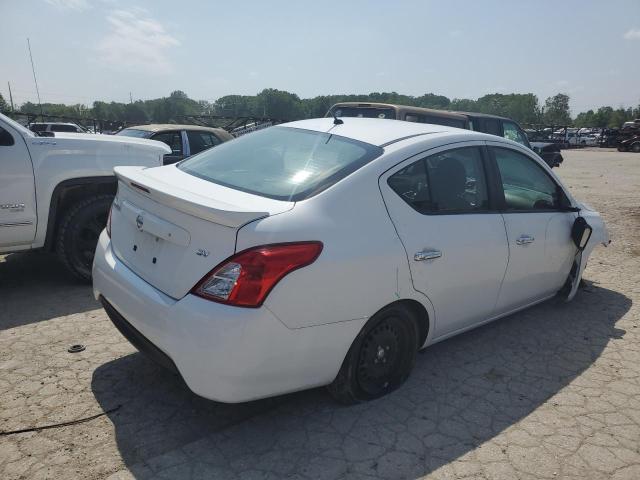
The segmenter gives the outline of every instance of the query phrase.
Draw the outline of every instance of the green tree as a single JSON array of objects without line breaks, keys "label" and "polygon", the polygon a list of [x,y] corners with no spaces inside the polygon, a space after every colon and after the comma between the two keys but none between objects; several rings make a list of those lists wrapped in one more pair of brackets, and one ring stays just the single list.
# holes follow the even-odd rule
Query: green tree
[{"label": "green tree", "polygon": [[8,111],[9,110],[9,106],[3,97],[1,93],[0,96],[0,112]]},{"label": "green tree", "polygon": [[568,94],[559,93],[554,96],[547,98],[545,102],[544,113],[543,119],[545,123],[555,125],[570,125],[572,122],[570,114],[569,102],[570,98]]}]

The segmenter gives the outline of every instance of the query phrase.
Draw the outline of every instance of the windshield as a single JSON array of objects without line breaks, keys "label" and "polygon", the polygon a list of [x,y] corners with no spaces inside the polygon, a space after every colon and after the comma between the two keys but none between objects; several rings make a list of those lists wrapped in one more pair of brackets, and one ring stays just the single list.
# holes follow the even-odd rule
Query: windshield
[{"label": "windshield", "polygon": [[115,135],[123,136],[139,138],[145,138],[149,137],[152,133],[152,132],[144,130],[132,129],[124,129],[120,131]]},{"label": "windshield", "polygon": [[332,185],[377,157],[383,152],[382,148],[329,133],[283,127],[271,127],[241,137],[205,151],[180,163],[178,168],[200,178],[235,189],[278,200],[298,201],[316,194]]},{"label": "windshield", "polygon": [[326,116],[348,117],[371,118],[392,119],[396,119],[396,111],[392,108],[356,107],[358,106],[337,106],[332,108],[331,112]]}]

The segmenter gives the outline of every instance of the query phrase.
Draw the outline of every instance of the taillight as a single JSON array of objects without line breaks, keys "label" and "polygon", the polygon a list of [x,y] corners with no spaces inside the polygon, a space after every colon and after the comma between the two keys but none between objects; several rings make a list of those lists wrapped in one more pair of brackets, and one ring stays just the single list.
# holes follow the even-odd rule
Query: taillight
[{"label": "taillight", "polygon": [[106,227],[106,232],[109,238],[111,238],[111,224],[112,216],[113,204],[112,204],[109,210],[108,215]]},{"label": "taillight", "polygon": [[323,248],[323,243],[315,241],[274,244],[255,247],[243,251],[230,257],[215,268],[208,274],[193,288],[192,293],[198,296],[218,302],[237,306],[250,307],[259,307],[263,302],[273,287],[285,276],[289,273],[312,263],[317,259]]}]

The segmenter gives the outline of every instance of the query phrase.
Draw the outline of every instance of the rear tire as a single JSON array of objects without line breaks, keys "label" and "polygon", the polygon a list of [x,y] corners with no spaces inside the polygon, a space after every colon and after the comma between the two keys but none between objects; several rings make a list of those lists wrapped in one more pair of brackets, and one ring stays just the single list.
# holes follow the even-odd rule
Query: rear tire
[{"label": "rear tire", "polygon": [[58,256],[67,269],[75,276],[85,281],[91,281],[91,272],[95,251],[99,236],[106,225],[109,209],[113,201],[114,195],[96,195],[84,199],[73,205],[63,217],[58,227],[56,239],[56,251]]},{"label": "rear tire", "polygon": [[378,398],[398,388],[408,377],[415,364],[418,347],[418,332],[417,323],[411,311],[402,304],[396,304],[384,308],[370,319],[355,339],[344,360],[337,377],[327,388],[336,401],[347,405]]}]

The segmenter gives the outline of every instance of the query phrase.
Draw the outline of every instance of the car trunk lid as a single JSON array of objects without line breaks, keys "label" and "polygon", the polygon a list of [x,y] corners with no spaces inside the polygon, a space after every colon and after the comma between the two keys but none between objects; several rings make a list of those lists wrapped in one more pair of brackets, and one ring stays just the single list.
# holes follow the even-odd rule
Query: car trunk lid
[{"label": "car trunk lid", "polygon": [[218,264],[235,252],[237,230],[248,222],[291,209],[295,203],[270,199],[228,188],[190,175],[173,166],[155,168],[117,167],[115,172],[119,182],[118,193],[112,213],[111,225],[112,245],[115,255],[140,277],[172,298],[182,298],[206,274]]}]

